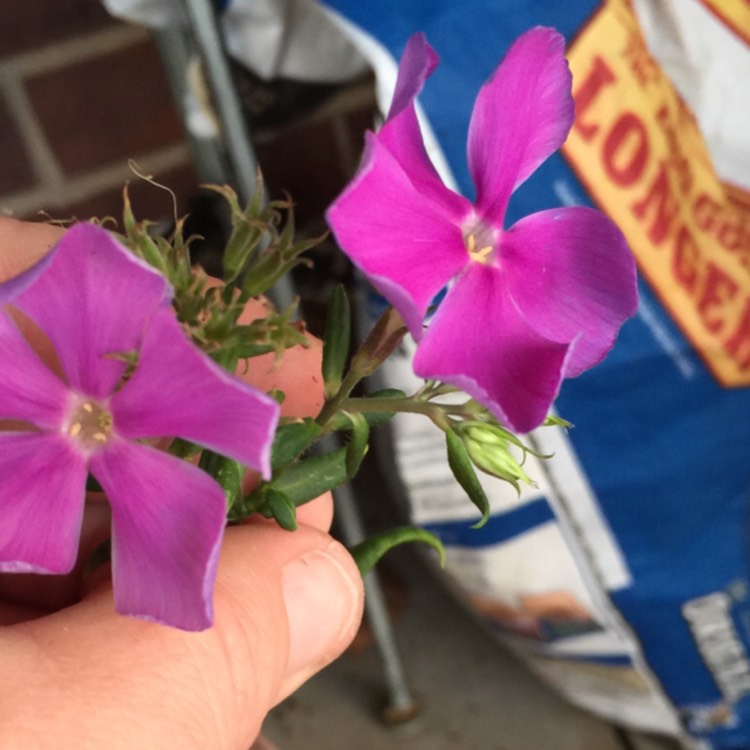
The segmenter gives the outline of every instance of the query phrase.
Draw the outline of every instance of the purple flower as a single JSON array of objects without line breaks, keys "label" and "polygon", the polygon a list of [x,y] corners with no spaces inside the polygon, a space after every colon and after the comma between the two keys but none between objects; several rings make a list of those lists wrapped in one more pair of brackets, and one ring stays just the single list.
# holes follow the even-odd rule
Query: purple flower
[{"label": "purple flower", "polygon": [[[619,229],[601,213],[585,207],[558,208],[533,214],[504,230],[505,211],[512,192],[565,141],[574,118],[570,73],[564,58],[564,39],[553,29],[536,27],[519,38],[476,98],[468,135],[468,165],[478,193],[475,204],[444,186],[426,153],[415,112],[415,98],[437,65],[437,57],[422,33],[411,36],[402,58],[394,98],[386,122],[377,134],[368,133],[363,164],[353,181],[329,209],[328,220],[342,249],[401,314],[418,346],[413,364],[416,375],[456,385],[488,408],[501,422],[523,433],[542,423],[565,377],[575,376],[599,362],[611,348],[621,324],[637,310],[635,261]],[[425,332],[422,323],[434,298],[447,285],[448,291]]]},{"label": "purple flower", "polygon": [[[204,629],[212,623],[212,591],[226,514],[226,501],[221,487],[205,472],[148,444],[151,439],[179,436],[237,460],[268,475],[270,446],[278,416],[277,403],[226,373],[188,341],[169,306],[173,291],[165,279],[122,247],[103,229],[86,223],[70,229],[54,249],[35,267],[0,287],[0,419],[25,425],[0,434],[0,571],[62,573],[70,571],[76,559],[88,472],[102,484],[112,508],[112,559],[115,602],[118,611],[190,630]],[[60,367],[47,367],[19,331],[10,313],[13,308],[38,326],[53,345]],[[138,355],[134,372],[125,358]]]}]

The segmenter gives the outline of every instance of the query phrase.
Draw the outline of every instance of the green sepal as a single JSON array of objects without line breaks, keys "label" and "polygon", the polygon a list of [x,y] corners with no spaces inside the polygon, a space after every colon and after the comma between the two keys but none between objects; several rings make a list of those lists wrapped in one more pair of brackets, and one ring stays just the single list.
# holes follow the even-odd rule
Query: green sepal
[{"label": "green sepal", "polygon": [[299,506],[340,485],[347,480],[346,465],[346,448],[341,448],[332,452],[303,459],[291,465],[269,484],[269,488],[276,490],[284,494],[292,501],[295,506]]},{"label": "green sepal", "polygon": [[226,244],[222,259],[224,281],[228,288],[242,274],[252,256],[258,251],[264,236],[264,224],[262,220],[263,198],[263,190],[260,174],[258,172],[256,188],[245,210],[240,206],[236,192],[227,186],[207,186],[222,195],[229,205],[231,213],[232,231]]},{"label": "green sepal", "polygon": [[546,418],[542,425],[543,426],[557,426],[567,430],[574,426],[571,422],[559,416],[550,414]]},{"label": "green sepal", "polygon": [[127,184],[123,190],[123,226],[126,232],[126,239],[131,249],[150,265],[155,268],[163,275],[169,278],[167,263],[165,258],[159,247],[148,231],[148,222],[138,223],[135,218],[129,196]]},{"label": "green sepal", "polygon": [[278,201],[269,204],[274,209],[287,209],[287,221],[281,235],[273,231],[270,244],[252,260],[247,269],[242,286],[241,299],[246,299],[264,294],[282,277],[299,265],[313,266],[309,259],[298,257],[303,253],[319,245],[325,237],[320,237],[293,243],[294,223],[291,204]]},{"label": "green sepal", "polygon": [[271,466],[275,469],[295,459],[310,446],[321,433],[323,428],[311,418],[305,418],[304,420],[281,426],[277,429],[271,451]]},{"label": "green sepal", "polygon": [[279,526],[288,531],[294,531],[297,529],[296,512],[296,507],[293,501],[284,493],[269,487],[265,492],[266,501],[265,506],[269,514],[275,519]]},{"label": "green sepal", "polygon": [[331,297],[323,341],[322,373],[325,387],[325,395],[328,400],[336,395],[341,386],[342,378],[349,352],[351,331],[351,322],[348,298],[343,285],[338,284],[334,289]]},{"label": "green sepal", "polygon": [[462,441],[451,429],[445,432],[449,467],[457,480],[469,498],[482,514],[482,518],[471,528],[481,528],[490,518],[490,508],[489,501],[480,483],[469,455]]},{"label": "green sepal", "polygon": [[420,528],[412,527],[399,527],[387,531],[370,538],[356,545],[349,550],[353,557],[363,577],[368,574],[385,553],[399,545],[412,542],[422,542],[431,546],[438,552],[441,567],[445,565],[445,552],[442,542],[432,533]]},{"label": "green sepal", "polygon": [[248,299],[264,293],[274,285],[278,279],[297,265],[310,263],[299,257],[302,253],[320,243],[323,237],[294,243],[295,228],[292,204],[290,200],[265,201],[261,177],[258,172],[255,192],[246,207],[241,206],[235,191],[226,186],[208,185],[206,187],[222,195],[229,204],[231,214],[232,232],[226,244],[223,256],[224,286],[223,297],[225,302],[231,302],[238,284],[241,291],[238,299],[242,304]]},{"label": "green sepal", "polygon": [[348,415],[351,421],[352,427],[350,439],[346,447],[346,455],[345,462],[347,475],[350,479],[355,476],[369,448],[369,442],[370,428],[366,417],[360,413],[353,413]]},{"label": "green sepal", "polygon": [[541,459],[550,459],[554,454],[545,454],[535,450],[528,446],[516,435],[498,424],[494,424],[477,421],[465,421],[458,426],[460,432],[483,444],[500,446],[506,448],[508,443],[513,444],[525,454],[529,454]]}]

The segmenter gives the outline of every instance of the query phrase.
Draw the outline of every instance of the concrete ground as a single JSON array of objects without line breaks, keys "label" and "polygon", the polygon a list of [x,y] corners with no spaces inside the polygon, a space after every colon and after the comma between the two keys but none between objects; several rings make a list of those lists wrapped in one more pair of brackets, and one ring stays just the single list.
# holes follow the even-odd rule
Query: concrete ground
[{"label": "concrete ground", "polygon": [[283,750],[500,750],[677,750],[678,745],[670,740],[623,732],[575,708],[546,687],[479,625],[423,564],[418,555],[407,549],[391,553],[389,562],[409,594],[402,612],[395,619],[396,637],[420,711],[409,723],[388,726],[382,719],[384,681],[377,651],[372,645],[351,650],[270,714],[263,732]]}]

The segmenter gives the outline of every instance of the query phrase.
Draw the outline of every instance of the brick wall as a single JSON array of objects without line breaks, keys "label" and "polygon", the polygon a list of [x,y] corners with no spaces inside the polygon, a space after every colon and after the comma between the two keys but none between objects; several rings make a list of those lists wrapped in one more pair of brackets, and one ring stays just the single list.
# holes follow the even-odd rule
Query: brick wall
[{"label": "brick wall", "polygon": [[[198,180],[191,167],[181,123],[160,67],[158,55],[146,31],[111,19],[96,0],[0,0],[3,23],[0,32],[0,213],[31,219],[44,212],[56,218],[121,215],[121,186],[134,176],[127,166],[130,157],[176,189],[182,199],[193,191]],[[169,210],[170,197],[142,183],[133,187],[138,207],[158,213]]]},{"label": "brick wall", "polygon": [[[185,212],[201,181],[192,167],[181,120],[177,112],[154,44],[147,30],[111,19],[96,0],[0,0],[0,17],[4,18],[0,34],[0,213],[30,219],[44,212],[56,218],[121,215],[121,188],[129,180],[137,215],[157,219],[172,216],[171,200],[167,194],[135,178],[128,166],[129,159],[177,193],[180,214]],[[373,108],[370,82],[362,81],[333,93],[301,116],[252,129],[260,162],[272,194],[290,190],[303,222],[319,223],[321,212],[353,172],[360,154],[363,129],[371,123]]]}]

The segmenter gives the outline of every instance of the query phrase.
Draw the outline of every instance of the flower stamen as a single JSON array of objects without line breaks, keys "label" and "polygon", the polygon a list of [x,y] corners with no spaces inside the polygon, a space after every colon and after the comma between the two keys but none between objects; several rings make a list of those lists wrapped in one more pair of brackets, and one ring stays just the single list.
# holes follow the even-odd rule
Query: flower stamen
[{"label": "flower stamen", "polygon": [[113,430],[113,419],[111,414],[99,404],[93,401],[83,401],[77,405],[73,411],[66,431],[69,436],[76,439],[87,451],[107,443]]},{"label": "flower stamen", "polygon": [[493,250],[493,248],[490,244],[479,249],[476,246],[476,239],[474,234],[468,234],[466,241],[467,250],[471,259],[482,264],[487,264],[490,256]]}]

